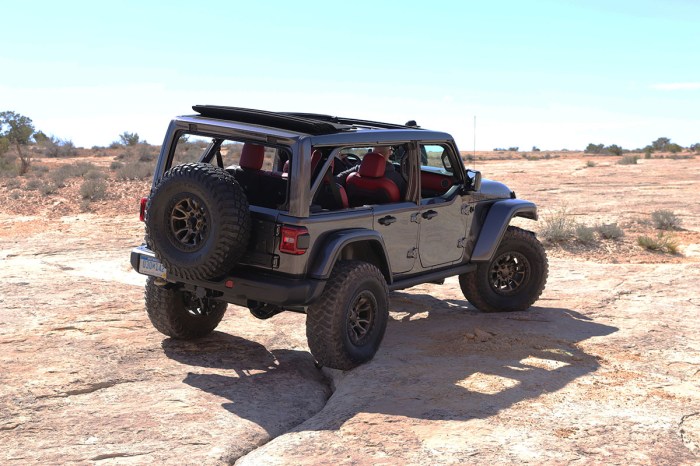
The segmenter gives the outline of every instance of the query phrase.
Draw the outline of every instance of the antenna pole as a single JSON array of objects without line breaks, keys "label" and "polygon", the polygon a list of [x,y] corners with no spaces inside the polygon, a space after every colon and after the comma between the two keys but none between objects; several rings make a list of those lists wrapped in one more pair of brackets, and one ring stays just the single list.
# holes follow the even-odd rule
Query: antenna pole
[{"label": "antenna pole", "polygon": [[476,160],[475,154],[476,138],[476,115],[474,115],[473,130],[473,157],[474,163]]}]

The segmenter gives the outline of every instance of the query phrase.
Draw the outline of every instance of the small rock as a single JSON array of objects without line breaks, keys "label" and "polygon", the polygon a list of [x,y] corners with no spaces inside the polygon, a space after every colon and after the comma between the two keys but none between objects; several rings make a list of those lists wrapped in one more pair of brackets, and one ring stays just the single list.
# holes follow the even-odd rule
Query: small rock
[{"label": "small rock", "polygon": [[491,339],[494,335],[495,334],[486,331],[479,328],[475,328],[474,332],[475,338],[476,339],[481,342],[485,342]]}]

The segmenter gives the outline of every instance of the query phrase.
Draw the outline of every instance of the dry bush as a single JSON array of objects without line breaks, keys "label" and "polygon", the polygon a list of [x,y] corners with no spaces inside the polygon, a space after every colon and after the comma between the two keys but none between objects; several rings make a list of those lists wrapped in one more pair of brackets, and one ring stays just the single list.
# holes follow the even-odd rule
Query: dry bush
[{"label": "dry bush", "polygon": [[618,239],[624,236],[624,232],[616,223],[604,224],[605,223],[595,226],[596,232],[604,239]]},{"label": "dry bush", "polygon": [[39,189],[40,193],[46,196],[53,194],[55,194],[58,190],[58,186],[55,184],[51,182],[44,182]]},{"label": "dry bush", "polygon": [[621,165],[626,165],[637,164],[639,159],[639,156],[635,155],[624,155],[617,163]]},{"label": "dry bush", "polygon": [[675,214],[674,212],[667,210],[659,210],[652,212],[651,216],[655,227],[656,228],[662,230],[680,230],[681,221]]},{"label": "dry bush", "polygon": [[654,251],[667,252],[671,254],[677,254],[679,245],[677,241],[671,237],[660,232],[655,239],[645,235],[638,237],[637,241],[638,245],[648,250]]},{"label": "dry bush", "polygon": [[31,191],[35,191],[39,190],[44,183],[41,179],[33,178],[35,179],[31,179],[25,184],[24,188],[27,190]]},{"label": "dry bush", "polygon": [[143,162],[135,162],[131,163],[127,163],[116,170],[116,178],[120,180],[140,180],[150,178],[153,174],[152,164]]},{"label": "dry bush", "polygon": [[543,228],[539,235],[545,240],[554,243],[567,241],[574,236],[576,227],[577,225],[565,206],[557,210],[543,216]]},{"label": "dry bush", "polygon": [[92,201],[95,200],[105,199],[107,192],[107,182],[103,179],[89,179],[84,181],[80,188],[80,192],[83,199]]},{"label": "dry bush", "polygon": [[0,157],[0,176],[4,177],[9,178],[15,177],[19,175],[19,171],[16,163],[17,157],[15,154],[6,153]]},{"label": "dry bush", "polygon": [[576,240],[583,244],[591,245],[596,242],[595,232],[595,228],[587,226],[582,224],[578,224],[575,228],[575,236]]}]

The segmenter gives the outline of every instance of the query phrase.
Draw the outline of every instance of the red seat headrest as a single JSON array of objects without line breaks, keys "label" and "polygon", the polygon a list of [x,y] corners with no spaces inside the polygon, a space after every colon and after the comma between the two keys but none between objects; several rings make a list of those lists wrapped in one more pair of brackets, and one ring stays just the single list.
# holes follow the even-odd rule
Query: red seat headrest
[{"label": "red seat headrest", "polygon": [[366,154],[362,160],[359,170],[359,175],[364,177],[377,178],[384,177],[386,166],[385,158],[380,154],[375,152],[371,152]]},{"label": "red seat headrest", "polygon": [[261,171],[264,159],[264,146],[250,143],[244,143],[242,150],[239,165],[244,168]]}]

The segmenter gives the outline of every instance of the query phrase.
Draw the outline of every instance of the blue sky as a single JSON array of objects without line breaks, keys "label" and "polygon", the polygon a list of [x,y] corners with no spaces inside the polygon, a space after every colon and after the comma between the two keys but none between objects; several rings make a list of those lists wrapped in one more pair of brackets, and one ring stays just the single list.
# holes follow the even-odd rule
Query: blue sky
[{"label": "blue sky", "polygon": [[620,145],[627,148],[642,147],[663,135],[684,146],[700,141],[700,1],[692,0],[447,1],[260,2],[212,1],[150,1],[91,2],[68,1],[3,2],[0,59],[0,110],[12,110],[32,118],[37,128],[81,146],[107,145],[125,131],[136,132],[151,143],[160,143],[171,116],[192,113],[192,104],[215,104],[288,111],[316,112],[402,123],[413,118],[424,127],[452,132],[462,150],[472,150],[476,115],[476,150],[515,146],[527,151],[534,145],[544,149],[583,149],[589,142]]}]

